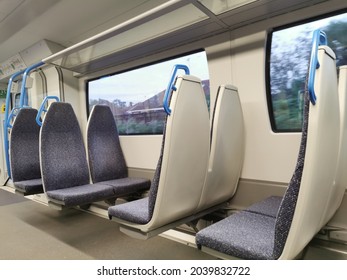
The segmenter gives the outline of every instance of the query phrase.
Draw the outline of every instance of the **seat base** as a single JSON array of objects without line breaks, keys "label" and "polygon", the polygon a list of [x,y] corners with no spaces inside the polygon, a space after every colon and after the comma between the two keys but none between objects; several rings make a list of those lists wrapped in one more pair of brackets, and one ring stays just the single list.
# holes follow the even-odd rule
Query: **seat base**
[{"label": "seat base", "polygon": [[21,181],[15,182],[14,183],[16,193],[21,194],[25,196],[29,195],[40,194],[44,192],[42,184],[42,179],[40,178],[36,179],[34,179]]},{"label": "seat base", "polygon": [[178,220],[158,228],[149,230],[144,228],[140,225],[129,223],[121,219],[114,217],[109,217],[114,221],[120,224],[120,231],[131,237],[138,239],[145,240],[158,235],[166,231],[177,227],[183,224],[186,224],[194,220],[201,218],[206,215],[217,210],[227,206],[227,203],[223,203],[204,210],[200,212],[195,214]]},{"label": "seat base", "polygon": [[149,179],[130,177],[126,177],[124,178],[116,179],[98,182],[98,184],[108,185],[113,187],[114,192],[116,196],[121,197],[119,196],[124,196],[138,192],[142,192],[149,189],[151,184],[151,183]]},{"label": "seat base", "polygon": [[271,217],[276,218],[279,208],[283,198],[279,196],[271,196],[259,202],[252,204],[251,206],[244,210],[248,212],[255,213]]},{"label": "seat base", "polygon": [[46,193],[48,200],[55,204],[60,205],[67,207],[72,207],[76,206],[89,204],[95,202],[105,200],[116,196],[115,195],[112,186],[97,183],[95,184],[91,184],[61,189],[51,191],[47,191]]},{"label": "seat base", "polygon": [[245,211],[241,211],[226,218],[198,232],[196,236],[196,242],[199,247],[204,246],[238,258],[247,259],[273,259],[274,239],[270,237],[274,237],[276,218],[271,217],[255,213]]}]

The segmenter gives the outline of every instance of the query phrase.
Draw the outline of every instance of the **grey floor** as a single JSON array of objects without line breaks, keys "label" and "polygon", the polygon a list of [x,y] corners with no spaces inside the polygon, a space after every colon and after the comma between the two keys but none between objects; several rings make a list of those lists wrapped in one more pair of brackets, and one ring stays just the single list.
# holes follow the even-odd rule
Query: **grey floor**
[{"label": "grey floor", "polygon": [[103,218],[73,209],[59,211],[12,193],[0,189],[0,260],[24,260],[28,259],[37,260],[45,259],[52,260],[73,260],[94,259],[103,260],[107,259],[140,260],[154,259],[173,260],[178,259],[185,260],[189,259],[196,260],[202,260],[213,259],[213,257],[194,248],[160,237],[155,237],[145,241],[131,238],[120,232],[116,223]]}]

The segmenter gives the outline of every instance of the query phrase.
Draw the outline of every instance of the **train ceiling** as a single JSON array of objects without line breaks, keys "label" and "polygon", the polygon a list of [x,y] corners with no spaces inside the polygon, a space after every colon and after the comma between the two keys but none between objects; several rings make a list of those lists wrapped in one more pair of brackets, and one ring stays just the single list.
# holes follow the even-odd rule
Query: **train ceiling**
[{"label": "train ceiling", "polygon": [[[201,13],[201,20],[190,24],[189,19],[182,29],[175,29],[174,35],[179,45],[179,40],[191,41],[201,38],[201,34],[195,38],[191,31],[205,32],[207,36],[233,29],[271,17],[330,0],[203,0],[174,0],[168,1],[156,0],[33,0],[0,0],[0,62],[5,60],[17,53],[43,39],[51,41],[66,47],[74,46],[112,28],[143,14],[161,5],[167,5],[172,8],[164,9],[162,14],[157,12],[156,16],[163,16],[167,13],[175,12],[172,7],[179,9],[183,7],[194,6],[198,18]],[[80,72],[94,71],[99,69],[82,66]],[[163,36],[163,48],[168,37]],[[153,41],[157,46],[159,41]],[[152,51],[159,51],[155,47]],[[175,13],[178,18],[180,13]],[[182,30],[182,34],[177,33]],[[340,0],[331,0],[335,2]],[[104,65],[99,63],[100,67]]]}]

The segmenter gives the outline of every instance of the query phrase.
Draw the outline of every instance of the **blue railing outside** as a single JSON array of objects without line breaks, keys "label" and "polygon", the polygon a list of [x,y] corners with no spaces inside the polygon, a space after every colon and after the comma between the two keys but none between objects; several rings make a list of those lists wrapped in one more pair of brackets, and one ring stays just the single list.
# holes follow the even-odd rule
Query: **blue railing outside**
[{"label": "blue railing outside", "polygon": [[174,65],[170,80],[165,93],[163,103],[163,107],[166,113],[166,114],[170,115],[171,114],[171,110],[169,107],[169,99],[171,91],[171,90],[175,91],[176,89],[177,88],[173,85],[175,80],[176,76],[178,70],[184,70],[186,75],[189,75],[190,73],[189,69],[186,65],[178,64],[176,65]]}]

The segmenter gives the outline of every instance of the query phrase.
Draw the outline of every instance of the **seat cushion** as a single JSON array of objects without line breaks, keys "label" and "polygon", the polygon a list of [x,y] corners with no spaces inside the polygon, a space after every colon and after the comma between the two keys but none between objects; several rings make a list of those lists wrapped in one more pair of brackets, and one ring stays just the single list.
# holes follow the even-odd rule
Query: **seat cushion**
[{"label": "seat cushion", "polygon": [[272,196],[263,200],[252,205],[243,211],[261,214],[275,218],[276,218],[278,211],[279,208],[282,201],[282,197],[278,196]]},{"label": "seat cushion", "polygon": [[149,189],[149,188],[151,184],[150,180],[146,179],[140,178],[125,177],[125,178],[116,179],[99,182],[99,184],[108,185],[113,187],[114,192],[115,196],[121,196],[143,191]]},{"label": "seat cushion", "polygon": [[245,211],[242,211],[222,220],[200,231],[196,235],[196,242],[198,246],[204,246],[223,253],[242,259],[273,259],[274,237],[275,223],[276,219],[275,218]]},{"label": "seat cushion", "polygon": [[46,192],[48,198],[54,202],[64,205],[69,207],[74,206],[87,204],[107,199],[114,197],[114,192],[112,186],[97,183],[95,184],[90,184],[67,188],[50,191]]},{"label": "seat cushion", "polygon": [[16,189],[16,190],[24,194],[25,195],[31,195],[36,194],[43,193],[43,189],[42,182],[41,178],[37,179],[34,179],[21,181],[15,182],[14,181],[14,185]]},{"label": "seat cushion", "polygon": [[114,217],[127,221],[139,224],[144,224],[148,223],[150,219],[149,212],[148,201],[148,197],[145,198],[126,203],[110,207],[109,206],[108,213],[110,218]]}]

